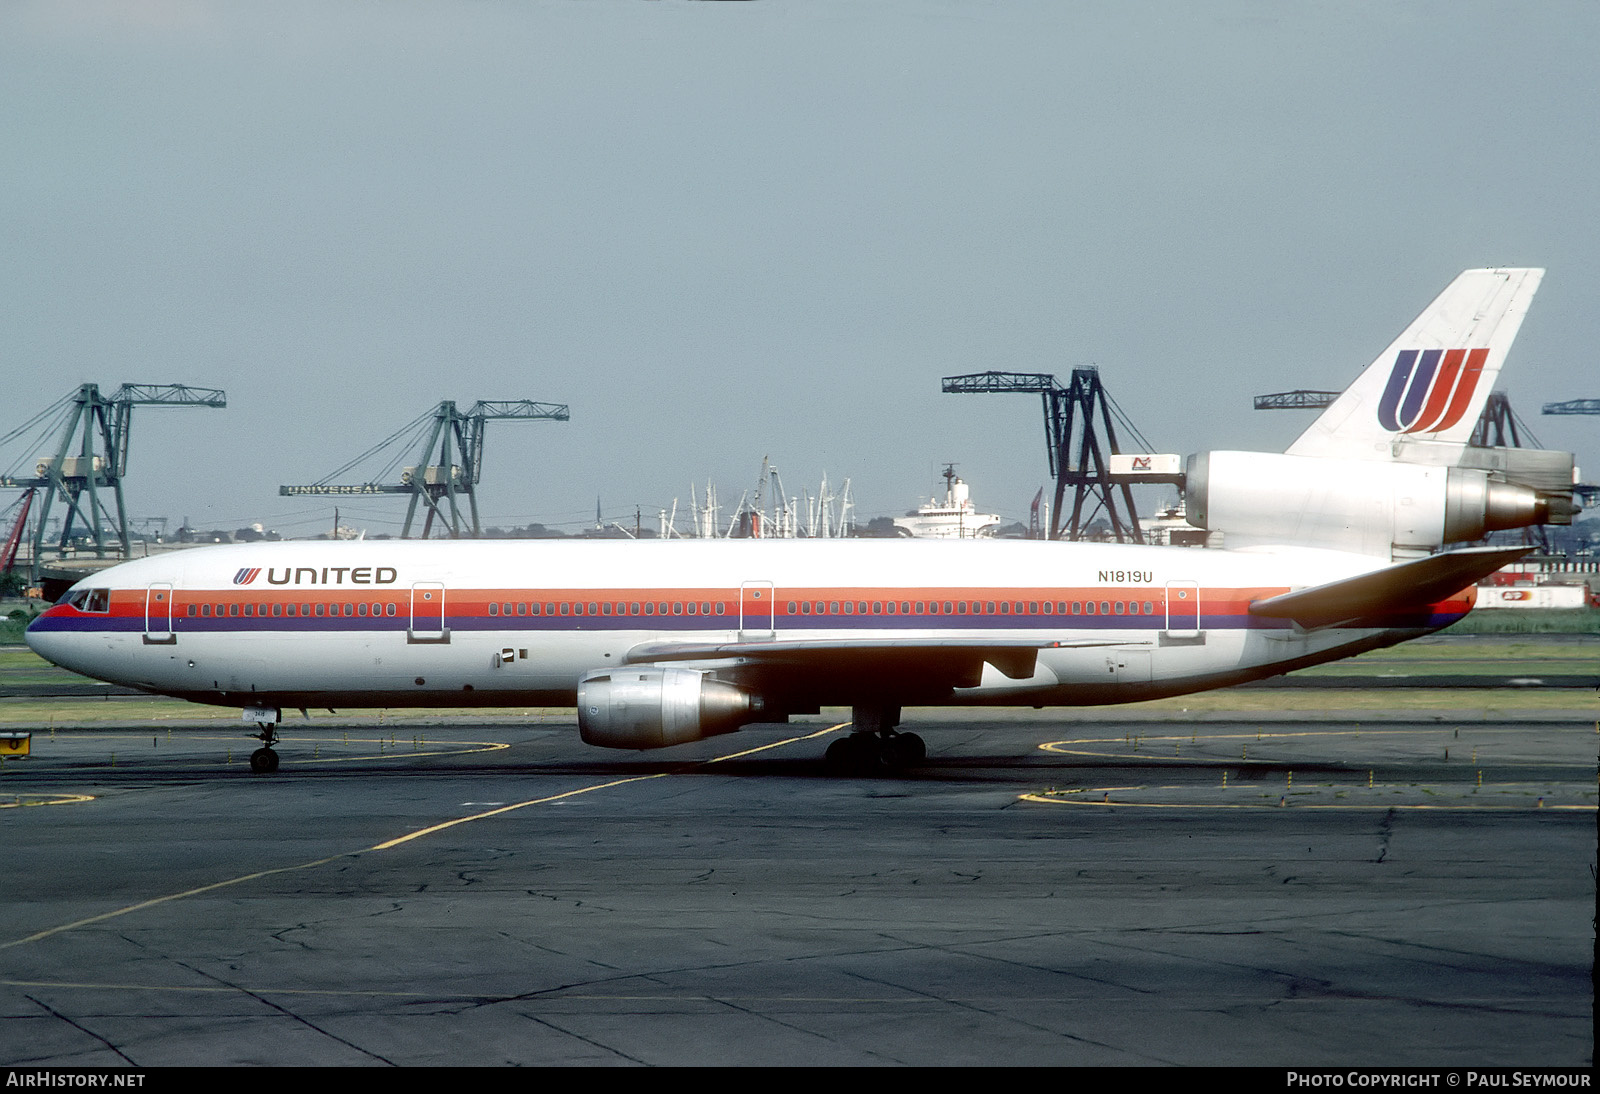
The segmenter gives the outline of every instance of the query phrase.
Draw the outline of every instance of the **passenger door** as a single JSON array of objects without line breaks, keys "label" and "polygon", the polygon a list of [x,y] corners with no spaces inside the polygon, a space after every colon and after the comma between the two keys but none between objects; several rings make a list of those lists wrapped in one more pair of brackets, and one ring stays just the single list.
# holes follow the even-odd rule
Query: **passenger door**
[{"label": "passenger door", "polygon": [[445,587],[439,583],[417,583],[412,586],[408,635],[408,643],[449,643],[449,631],[445,624]]},{"label": "passenger door", "polygon": [[172,586],[167,584],[153,584],[147,588],[145,611],[145,626],[143,640],[144,644],[174,644],[177,639],[172,627]]},{"label": "passenger door", "polygon": [[1200,612],[1198,584],[1193,581],[1168,581],[1166,585],[1166,629],[1162,635],[1163,640],[1200,641],[1203,635],[1199,628]]},{"label": "passenger door", "polygon": [[769,640],[775,637],[775,595],[773,583],[765,581],[742,582],[740,589],[739,641]]}]

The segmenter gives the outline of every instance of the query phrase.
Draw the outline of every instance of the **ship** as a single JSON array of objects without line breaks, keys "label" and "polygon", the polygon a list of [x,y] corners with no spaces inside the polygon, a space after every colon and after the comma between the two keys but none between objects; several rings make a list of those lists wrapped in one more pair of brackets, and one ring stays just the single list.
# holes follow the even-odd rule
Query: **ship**
[{"label": "ship", "polygon": [[992,537],[1003,519],[997,514],[980,514],[971,500],[967,484],[955,474],[953,464],[948,464],[943,473],[947,485],[942,503],[937,497],[893,522],[897,531],[902,536],[920,538],[969,538]]}]

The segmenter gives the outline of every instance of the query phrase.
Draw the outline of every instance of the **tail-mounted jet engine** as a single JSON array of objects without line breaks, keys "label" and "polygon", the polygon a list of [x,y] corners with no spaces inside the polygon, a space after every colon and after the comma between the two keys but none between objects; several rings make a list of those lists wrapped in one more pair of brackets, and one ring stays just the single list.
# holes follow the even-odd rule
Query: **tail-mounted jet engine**
[{"label": "tail-mounted jet engine", "polygon": [[[1487,532],[1546,523],[1571,523],[1570,485],[1563,488],[1560,474],[1544,474],[1533,486],[1510,481],[1501,473],[1470,467],[1340,459],[1237,451],[1213,451],[1190,456],[1186,464],[1186,519],[1196,527],[1223,532],[1235,546],[1253,541],[1298,543],[1386,556],[1394,550],[1431,549],[1447,544],[1481,539]],[[1570,484],[1571,455],[1563,455]]]},{"label": "tail-mounted jet engine", "polygon": [[577,705],[581,738],[588,744],[615,748],[646,749],[674,745],[733,731],[761,716],[761,698],[733,685],[713,679],[709,673],[686,668],[600,669],[587,674],[578,684]]}]

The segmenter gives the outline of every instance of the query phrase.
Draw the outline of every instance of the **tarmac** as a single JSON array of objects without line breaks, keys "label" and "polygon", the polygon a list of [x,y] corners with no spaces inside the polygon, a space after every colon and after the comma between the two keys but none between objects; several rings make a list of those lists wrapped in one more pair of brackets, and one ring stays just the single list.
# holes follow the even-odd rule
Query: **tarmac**
[{"label": "tarmac", "polygon": [[911,712],[907,720],[928,742],[928,763],[894,779],[829,777],[820,760],[837,718],[759,728],[655,753],[613,753],[583,746],[568,713],[482,720],[286,723],[277,775],[251,776],[244,726],[110,722],[34,733],[29,757],[0,760],[0,1066],[659,1064],[964,1065],[1587,1066],[1592,1063],[1597,721],[1588,715],[1100,718],[1096,712]]}]

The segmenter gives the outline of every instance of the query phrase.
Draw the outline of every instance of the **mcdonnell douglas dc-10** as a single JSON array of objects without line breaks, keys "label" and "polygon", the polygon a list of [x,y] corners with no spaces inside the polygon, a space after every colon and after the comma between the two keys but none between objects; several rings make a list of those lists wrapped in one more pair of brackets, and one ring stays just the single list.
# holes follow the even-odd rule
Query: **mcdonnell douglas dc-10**
[{"label": "mcdonnell douglas dc-10", "polygon": [[179,551],[117,565],[79,583],[28,627],[27,642],[49,661],[92,677],[197,702],[240,708],[264,741],[250,762],[258,773],[276,770],[275,729],[284,708],[576,705],[580,735],[589,744],[636,750],[669,746],[830,706],[851,706],[854,731],[828,747],[829,762],[846,770],[893,769],[922,760],[923,740],[898,728],[902,706],[1111,704],[1184,694],[1257,679],[1413,639],[1460,620],[1474,604],[1473,582],[1522,554],[1524,548],[1447,548],[1498,530],[1571,519],[1572,455],[1466,445],[1543,272],[1533,268],[1467,270],[1282,454],[1215,450],[1189,457],[1184,478],[1188,521],[1225,538],[1221,548],[1015,541],[736,540],[635,542],[395,541],[261,543]]}]

